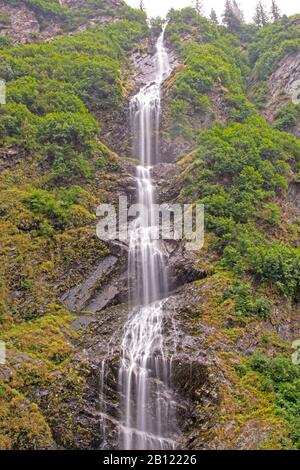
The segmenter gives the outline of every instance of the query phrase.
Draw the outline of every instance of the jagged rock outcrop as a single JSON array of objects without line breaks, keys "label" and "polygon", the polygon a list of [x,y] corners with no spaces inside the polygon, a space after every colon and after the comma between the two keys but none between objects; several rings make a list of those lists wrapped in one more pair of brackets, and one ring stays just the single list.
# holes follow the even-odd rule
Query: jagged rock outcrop
[{"label": "jagged rock outcrop", "polygon": [[[296,101],[297,97],[300,93],[300,52],[294,52],[287,55],[280,60],[276,68],[276,71],[272,74],[267,83],[269,97],[263,114],[268,121],[273,121],[276,115],[276,112],[284,105],[292,101]],[[296,136],[300,137],[300,120],[299,118],[297,125],[291,130]]]},{"label": "jagged rock outcrop", "polygon": [[[265,396],[260,396],[253,386],[251,374],[245,381],[238,373],[239,358],[253,353],[257,349],[256,339],[261,328],[266,328],[268,323],[263,322],[254,328],[252,324],[246,328],[244,336],[233,341],[234,335],[239,331],[238,323],[231,321],[227,305],[221,310],[215,305],[210,312],[209,306],[214,305],[212,298],[221,294],[226,288],[225,284],[221,289],[217,279],[209,278],[182,287],[164,300],[164,349],[168,357],[172,359],[172,369],[174,396],[177,411],[178,449],[241,449],[256,449],[271,437],[277,425],[270,414]],[[73,323],[73,327],[80,335],[76,345],[77,353],[74,360],[84,368],[87,381],[84,394],[76,409],[70,404],[75,421],[85,427],[86,435],[74,435],[72,447],[85,449],[92,448],[117,449],[119,444],[119,429],[122,423],[118,384],[118,374],[121,355],[121,343],[124,326],[128,318],[129,309],[126,303],[91,314],[79,315]]]},{"label": "jagged rock outcrop", "polygon": [[290,184],[286,196],[282,203],[282,210],[285,218],[291,223],[295,222],[300,216],[300,183],[294,182]]},{"label": "jagged rock outcrop", "polygon": [[105,25],[116,21],[122,17],[122,10],[126,4],[121,0],[106,0],[97,6],[92,4],[90,5],[81,0],[60,0],[59,4],[62,8],[60,12],[59,8],[53,10],[44,8],[37,3],[24,1],[20,0],[12,4],[7,0],[0,0],[0,34],[9,36],[14,44],[20,44],[31,43],[37,40],[50,40],[59,35],[64,34],[72,34],[85,30],[89,27],[97,24],[101,24]]},{"label": "jagged rock outcrop", "polygon": [[[220,398],[219,386],[222,382],[211,351],[204,348],[205,338],[212,333],[211,327],[202,322],[201,327],[201,334],[195,336],[191,324],[191,319],[195,316],[201,300],[201,289],[191,284],[189,288],[179,291],[164,301],[164,337],[166,354],[172,358],[174,390],[177,409],[177,423],[181,433],[180,448],[193,448],[193,440],[197,438],[197,448],[208,448],[208,443],[204,441],[199,442],[199,436],[193,426],[203,424],[203,430],[209,429],[213,424]],[[85,448],[96,448],[100,445],[107,449],[117,449],[121,414],[118,391],[118,372],[121,355],[121,345],[124,325],[128,317],[128,306],[124,304],[90,315],[79,316],[74,322],[72,327],[78,331],[81,327],[81,335],[78,345],[77,361],[83,363],[89,372],[88,385],[81,409],[77,409],[78,419],[87,426],[87,442],[74,443],[74,447]]]},{"label": "jagged rock outcrop", "polygon": [[21,44],[33,42],[39,37],[45,39],[53,37],[60,33],[63,27],[63,22],[59,18],[49,17],[46,22],[42,23],[38,16],[26,3],[20,2],[15,5],[10,5],[5,1],[0,1],[0,17],[5,18],[5,21],[0,21],[0,33],[9,36],[12,40],[13,43],[19,43]]}]

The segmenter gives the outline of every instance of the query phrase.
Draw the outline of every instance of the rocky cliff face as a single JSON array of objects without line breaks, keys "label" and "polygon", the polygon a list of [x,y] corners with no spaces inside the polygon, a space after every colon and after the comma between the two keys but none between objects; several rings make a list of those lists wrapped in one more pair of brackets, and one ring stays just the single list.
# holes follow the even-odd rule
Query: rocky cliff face
[{"label": "rocky cliff face", "polygon": [[124,2],[120,0],[106,0],[98,3],[102,9],[98,9],[94,6],[79,0],[60,0],[57,7],[62,6],[61,10],[58,8],[54,10],[41,8],[33,2],[19,1],[11,4],[6,0],[0,0],[0,34],[9,36],[14,44],[22,44],[35,42],[37,40],[49,40],[61,34],[73,34],[77,32],[86,30],[89,27],[98,24],[108,24],[118,20],[121,16],[120,14],[121,10],[124,6]]},{"label": "rocky cliff face", "polygon": [[[120,155],[132,157],[132,144],[130,136],[131,132],[130,111],[129,106],[131,97],[142,87],[154,78],[155,70],[154,56],[155,38],[151,37],[145,39],[136,49],[132,54],[130,58],[131,70],[131,75],[128,86],[127,99],[123,106],[113,115],[107,115],[103,123],[101,131],[101,138],[107,145]],[[164,151],[167,145],[165,133],[161,132],[161,156],[163,161],[173,162],[177,154]],[[179,65],[179,59],[173,48],[169,47],[168,51],[171,68],[175,71]]]},{"label": "rocky cliff face", "polygon": [[63,31],[63,21],[57,17],[49,15],[49,17],[43,19],[27,4],[22,2],[12,5],[5,1],[0,1],[0,17],[2,21],[0,19],[0,34],[6,35],[11,38],[13,43],[18,43],[22,44],[36,41],[37,38],[48,39],[57,35]]},{"label": "rocky cliff face", "polygon": [[[280,60],[277,66],[276,71],[272,74],[267,83],[268,91],[268,100],[265,108],[264,115],[268,121],[273,121],[276,115],[276,112],[284,105],[292,101],[300,101],[298,97],[300,93],[300,52],[295,52],[287,55]],[[300,137],[300,118],[298,122],[291,130],[296,136]]]},{"label": "rocky cliff face", "polygon": [[[242,358],[254,352],[262,330],[271,334],[273,329],[277,330],[282,338],[292,337],[295,331],[291,323],[286,329],[280,329],[285,320],[283,314],[278,315],[282,307],[277,312],[276,324],[263,321],[259,324],[251,322],[246,326],[233,319],[231,306],[222,301],[227,285],[221,278],[209,276],[205,279],[183,285],[164,301],[164,339],[166,352],[172,360],[173,384],[177,406],[177,426],[180,432],[178,449],[256,449],[268,442],[272,441],[274,446],[278,445],[280,419],[274,419],[270,405],[268,392],[258,391],[257,384],[253,376],[240,377],[239,372],[239,365]],[[75,331],[79,332],[79,338],[76,344],[77,352],[74,365],[81,365],[86,375],[86,388],[81,401],[75,407],[73,401],[66,400],[65,406],[70,409],[76,422],[85,428],[85,436],[73,434],[72,448],[92,448],[117,449],[121,414],[118,391],[118,373],[121,351],[120,347],[124,324],[128,317],[128,305],[125,303],[94,312],[82,313],[78,315],[72,326]],[[63,439],[63,434],[57,438],[58,445]]]},{"label": "rocky cliff face", "polygon": [[[201,291],[192,285],[184,291],[181,290],[166,300],[164,305],[165,315],[164,323],[166,352],[172,358],[174,383],[177,407],[177,423],[182,433],[181,447],[188,448],[193,447],[193,440],[198,438],[198,434],[190,435],[190,430],[201,423],[207,429],[212,426],[219,401],[219,374],[210,351],[204,350],[205,336],[211,333],[211,328],[203,323],[201,327],[201,334],[194,336],[193,331],[190,326],[190,319],[197,317],[196,306],[200,301]],[[84,348],[84,354],[79,351],[77,359],[90,370],[88,392],[84,402],[84,409],[78,410],[78,415],[82,416],[90,431],[90,440],[85,443],[86,448],[100,446],[106,449],[117,449],[121,413],[118,394],[118,370],[121,352],[120,347],[122,340],[123,328],[128,316],[128,306],[125,304],[90,315],[79,316],[72,325],[77,330],[81,328],[80,348]],[[195,446],[199,448],[208,448],[208,443],[201,439]],[[209,408],[205,405],[210,405],[214,409]]]}]

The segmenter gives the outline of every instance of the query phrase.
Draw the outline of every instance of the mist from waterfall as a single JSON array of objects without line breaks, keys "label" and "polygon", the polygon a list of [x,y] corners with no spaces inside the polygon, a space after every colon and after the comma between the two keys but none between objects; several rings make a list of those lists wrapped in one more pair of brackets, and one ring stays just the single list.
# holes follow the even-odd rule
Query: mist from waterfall
[{"label": "mist from waterfall", "polygon": [[168,275],[167,258],[163,243],[153,236],[157,228],[154,224],[153,204],[155,203],[155,190],[151,177],[151,167],[159,162],[159,136],[161,109],[161,91],[163,82],[171,72],[168,56],[164,43],[165,26],[157,41],[155,58],[156,68],[156,76],[154,80],[143,87],[131,101],[130,106],[134,154],[141,164],[136,168],[137,191],[138,202],[146,207],[148,216],[140,215],[130,236],[129,257],[129,284],[131,312],[129,320],[125,326],[122,344],[123,355],[119,372],[119,384],[122,403],[122,414],[120,437],[120,448],[126,450],[136,450],[140,449],[153,450],[170,449],[174,448],[175,420],[171,389],[171,362],[164,352],[163,323],[163,299],[168,291]]}]

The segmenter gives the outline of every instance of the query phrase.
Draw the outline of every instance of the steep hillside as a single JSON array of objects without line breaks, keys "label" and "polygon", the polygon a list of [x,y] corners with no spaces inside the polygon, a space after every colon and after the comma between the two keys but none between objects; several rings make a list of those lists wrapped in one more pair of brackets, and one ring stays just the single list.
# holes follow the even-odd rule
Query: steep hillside
[{"label": "steep hillside", "polygon": [[[130,175],[121,166],[121,159],[105,146],[98,138],[102,119],[116,111],[123,104],[130,82],[128,54],[146,34],[145,16],[132,10],[132,17],[73,36],[66,36],[46,44],[37,44],[12,47],[5,43],[1,49],[1,77],[7,80],[7,104],[0,107],[0,154],[1,258],[0,308],[1,339],[5,341],[8,351],[7,363],[0,371],[1,384],[0,391],[0,448],[52,448],[58,445],[80,447],[88,439],[86,426],[80,424],[72,414],[72,409],[78,408],[85,388],[85,369],[80,367],[80,360],[71,365],[76,349],[74,342],[77,336],[70,327],[74,317],[63,306],[62,297],[65,292],[79,284],[83,278],[111,252],[96,236],[96,207],[102,202],[114,200],[132,184]],[[65,403],[67,392],[69,403]]]},{"label": "steep hillside", "polygon": [[256,34],[252,37],[249,46],[249,55],[250,63],[253,68],[250,80],[250,97],[269,122],[274,123],[275,128],[285,131],[290,131],[299,137],[300,133],[300,108],[297,102],[297,96],[299,93],[300,68],[299,64],[300,56],[300,17],[297,15],[290,18],[286,18],[281,22],[268,25],[264,28],[258,30]]},{"label": "steep hillside", "polygon": [[[290,364],[291,343],[299,334],[299,261],[299,187],[300,147],[298,139],[277,130],[283,128],[277,124],[273,130],[247,98],[247,84],[266,62],[255,41],[249,45],[249,52],[240,46],[238,38],[198,16],[190,8],[171,14],[168,29],[169,42],[178,50],[182,63],[165,84],[166,92],[163,150],[168,158],[174,154],[180,156],[179,164],[182,174],[176,185],[182,188],[179,202],[197,201],[206,205],[206,244],[196,263],[207,271],[206,279],[196,284],[195,290],[202,299],[194,308],[199,311],[193,322],[195,332],[213,328],[202,350],[212,356],[212,364],[217,362],[224,388],[221,398],[222,418],[197,438],[192,433],[196,446],[207,439],[212,448],[278,448],[284,445],[298,447],[299,422],[297,413],[299,402],[292,403],[285,394],[286,380],[294,391],[299,379],[299,368]],[[276,53],[266,79],[274,85],[271,74],[287,50]],[[270,378],[272,368],[280,368],[287,378]],[[256,34],[263,39],[274,26],[270,26]],[[253,70],[255,49],[259,57]],[[244,409],[247,400],[249,413]],[[231,430],[229,434],[225,430],[228,425]]]}]

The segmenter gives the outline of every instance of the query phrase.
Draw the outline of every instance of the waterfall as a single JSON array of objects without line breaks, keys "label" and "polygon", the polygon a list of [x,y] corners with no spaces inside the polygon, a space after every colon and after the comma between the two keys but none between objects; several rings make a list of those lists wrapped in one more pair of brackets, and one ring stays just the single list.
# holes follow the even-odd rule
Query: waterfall
[{"label": "waterfall", "polygon": [[167,258],[162,242],[155,239],[154,234],[158,229],[154,224],[153,204],[155,203],[155,191],[151,176],[151,167],[159,162],[159,135],[161,108],[161,90],[163,81],[171,72],[167,53],[164,43],[165,26],[156,43],[156,76],[154,80],[143,87],[131,101],[130,107],[134,150],[134,156],[138,157],[140,164],[136,170],[138,204],[143,204],[147,209],[147,214],[142,213],[136,222],[130,236],[129,257],[129,278],[131,313],[125,326],[122,344],[123,355],[119,371],[119,383],[121,398],[122,417],[120,431],[120,448],[124,450],[136,450],[141,449],[150,450],[173,449],[176,431],[174,407],[171,390],[171,361],[164,353],[163,328],[163,299],[168,291],[168,277]]}]

